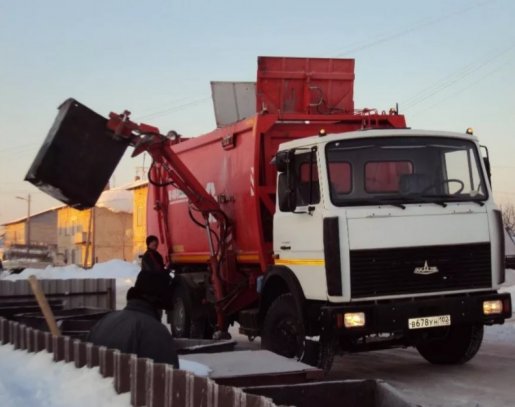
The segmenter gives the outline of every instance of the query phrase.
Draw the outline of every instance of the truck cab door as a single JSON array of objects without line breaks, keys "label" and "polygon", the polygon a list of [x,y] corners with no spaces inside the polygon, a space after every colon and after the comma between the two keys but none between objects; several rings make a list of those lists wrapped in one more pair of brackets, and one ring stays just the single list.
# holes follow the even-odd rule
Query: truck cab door
[{"label": "truck cab door", "polygon": [[323,300],[327,298],[325,279],[323,240],[323,222],[317,153],[317,149],[313,148],[308,150],[304,149],[291,153],[288,162],[288,168],[283,172],[279,174],[278,185],[278,207],[274,217],[274,253],[277,257],[274,264],[285,266],[292,270],[297,277],[303,289],[306,298]]}]

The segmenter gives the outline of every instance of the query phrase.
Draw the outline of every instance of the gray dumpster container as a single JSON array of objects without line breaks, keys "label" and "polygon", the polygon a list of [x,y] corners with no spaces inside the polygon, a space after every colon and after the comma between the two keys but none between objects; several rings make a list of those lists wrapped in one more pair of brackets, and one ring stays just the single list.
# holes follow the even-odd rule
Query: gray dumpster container
[{"label": "gray dumpster container", "polygon": [[128,140],[117,138],[107,129],[107,119],[91,110],[73,99],[68,99],[59,108],[59,112],[45,140],[27,174],[25,179],[53,197],[74,208],[83,209],[94,206],[129,144]]},{"label": "gray dumpster container", "polygon": [[341,381],[335,381],[304,383],[298,384],[250,387],[242,388],[246,392],[271,398],[275,404],[300,407],[378,407],[406,407],[415,405],[410,403],[394,388],[382,380],[345,380]]}]

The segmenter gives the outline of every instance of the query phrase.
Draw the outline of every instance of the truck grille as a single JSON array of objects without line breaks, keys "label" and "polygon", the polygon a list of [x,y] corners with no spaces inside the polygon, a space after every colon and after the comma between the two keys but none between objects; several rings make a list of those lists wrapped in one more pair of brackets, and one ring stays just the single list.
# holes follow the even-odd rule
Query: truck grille
[{"label": "truck grille", "polygon": [[[353,298],[372,297],[390,295],[446,291],[468,289],[487,288],[491,286],[491,266],[490,247],[489,243],[446,246],[433,246],[391,249],[355,250],[350,252],[351,284],[351,294]],[[419,272],[426,274],[415,274],[416,267]],[[437,273],[434,268],[439,268]]]}]

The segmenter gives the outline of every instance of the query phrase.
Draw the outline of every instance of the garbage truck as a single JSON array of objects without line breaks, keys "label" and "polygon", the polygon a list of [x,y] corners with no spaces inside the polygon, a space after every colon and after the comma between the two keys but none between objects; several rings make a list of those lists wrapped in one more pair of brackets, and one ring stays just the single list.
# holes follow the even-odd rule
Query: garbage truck
[{"label": "garbage truck", "polygon": [[132,121],[128,111],[101,116],[72,98],[63,103],[44,143],[25,179],[68,205],[80,209],[93,206],[127,147],[134,147],[133,156],[145,152],[153,158],[149,173],[147,229],[161,240],[160,250],[173,268],[173,306],[167,313],[175,337],[225,338],[232,323],[251,340],[260,336],[262,348],[328,369],[336,353],[414,346],[425,359],[434,364],[458,364],[470,360],[480,348],[485,325],[501,324],[512,315],[510,294],[497,292],[505,277],[502,216],[492,197],[488,151],[469,130],[461,133],[410,129],[397,107],[384,111],[354,108],[354,59],[258,57],[257,82],[212,82],[217,126],[213,132],[196,137],[184,137],[174,130],[165,134],[153,126]]}]

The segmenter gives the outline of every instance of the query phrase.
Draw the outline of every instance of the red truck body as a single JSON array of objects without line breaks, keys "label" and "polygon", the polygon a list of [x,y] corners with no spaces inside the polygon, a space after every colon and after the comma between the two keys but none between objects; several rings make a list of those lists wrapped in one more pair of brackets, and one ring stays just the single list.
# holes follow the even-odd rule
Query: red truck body
[{"label": "red truck body", "polygon": [[[405,118],[394,111],[378,113],[373,110],[354,111],[353,98],[354,59],[332,59],[261,57],[258,61],[258,77],[256,89],[256,113],[252,116],[204,135],[184,140],[171,147],[200,183],[215,197],[233,225],[233,256],[235,267],[225,269],[224,281],[229,286],[238,284],[244,273],[253,281],[273,263],[272,237],[273,217],[275,210],[276,168],[271,162],[282,142],[315,135],[321,132],[338,133],[367,128],[405,128]],[[191,221],[188,211],[188,198],[173,187],[161,188],[150,184],[148,203],[148,233],[158,235],[162,241],[161,250],[179,270],[183,266],[205,266],[209,258],[209,249],[206,231]],[[229,314],[236,311],[245,303],[252,303],[257,295],[255,290],[250,290],[227,310]],[[156,207],[167,209],[155,211]]]}]

